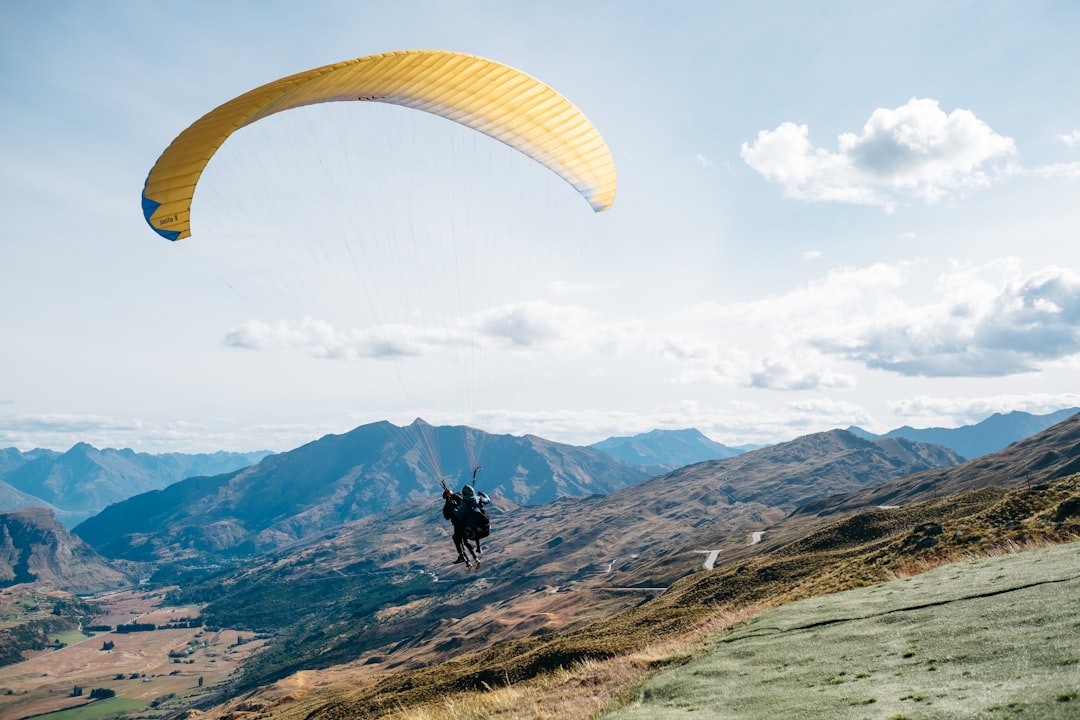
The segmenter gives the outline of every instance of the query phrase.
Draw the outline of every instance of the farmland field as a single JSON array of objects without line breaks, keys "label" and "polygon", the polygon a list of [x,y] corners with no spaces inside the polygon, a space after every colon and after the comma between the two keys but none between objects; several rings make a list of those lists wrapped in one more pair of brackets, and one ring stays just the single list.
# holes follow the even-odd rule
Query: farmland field
[{"label": "farmland field", "polygon": [[[53,718],[121,717],[126,712],[138,712],[142,717],[154,713],[153,702],[162,713],[173,710],[231,678],[237,672],[241,662],[264,644],[260,641],[251,641],[251,633],[195,627],[124,633],[97,633],[90,637],[78,631],[57,634],[66,647],[34,653],[24,662],[0,667],[0,720],[11,720],[64,710],[64,714],[47,716]],[[165,625],[183,618],[198,617],[198,607],[164,607],[164,592],[127,591],[96,599],[105,613],[93,620],[93,624],[117,625],[135,622]],[[114,691],[117,697],[90,702],[90,691],[101,688]]]}]

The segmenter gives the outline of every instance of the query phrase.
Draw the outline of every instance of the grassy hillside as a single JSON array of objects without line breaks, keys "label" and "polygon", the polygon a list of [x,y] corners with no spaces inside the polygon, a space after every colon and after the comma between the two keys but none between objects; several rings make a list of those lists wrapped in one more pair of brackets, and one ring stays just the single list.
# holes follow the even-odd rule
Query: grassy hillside
[{"label": "grassy hillside", "polygon": [[[516,717],[592,717],[609,703],[625,702],[636,696],[636,684],[665,665],[683,663],[699,651],[703,629],[722,626],[761,609],[909,575],[953,561],[1031,544],[1050,544],[1080,539],[1080,474],[1046,484],[1022,489],[988,488],[893,509],[880,509],[846,518],[771,553],[688,576],[655,599],[574,631],[509,641],[438,664],[376,679],[351,666],[322,670],[316,676],[299,677],[243,699],[244,707],[266,716],[288,718],[343,718],[388,716],[423,718]],[[223,717],[236,709],[235,704],[217,709],[213,714]],[[497,709],[488,704],[501,697],[511,698]]]},{"label": "grassy hillside", "polygon": [[1026,552],[956,563],[914,577],[797,602],[764,613],[720,637],[714,649],[683,666],[661,672],[646,683],[630,706],[603,717],[612,720],[684,718],[690,713],[733,720],[784,717],[837,720],[867,718],[986,718],[1001,717],[1080,718],[1080,619],[1074,611],[1080,592],[1080,542]]},{"label": "grassy hillside", "polygon": [[[717,534],[730,535],[732,546],[745,546],[750,533],[782,518],[786,510],[765,503],[794,507],[793,497],[804,497],[816,477],[827,490],[859,487],[954,459],[935,450],[889,440],[882,446],[842,432],[816,434],[742,458],[738,463],[694,467],[611,494],[518,508],[501,497],[491,506],[493,534],[483,556],[483,567],[470,572],[450,563],[452,546],[437,498],[404,502],[390,510],[359,519],[320,538],[288,547],[273,557],[210,569],[205,561],[163,569],[153,581],[181,587],[172,597],[174,603],[205,603],[206,623],[271,635],[270,646],[249,663],[231,690],[239,694],[304,670],[325,673],[331,667],[352,663],[363,681],[437,663],[510,640],[572,630],[637,605],[676,579],[702,568],[702,554],[686,548],[716,548]],[[755,495],[755,501],[738,501],[741,495]]]}]

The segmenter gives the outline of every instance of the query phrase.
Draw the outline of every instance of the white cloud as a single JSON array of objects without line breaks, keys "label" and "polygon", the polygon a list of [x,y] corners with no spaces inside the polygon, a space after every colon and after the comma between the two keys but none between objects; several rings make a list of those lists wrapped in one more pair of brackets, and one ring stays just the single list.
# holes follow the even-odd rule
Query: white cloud
[{"label": "white cloud", "polygon": [[999,395],[978,397],[935,397],[922,395],[889,403],[890,410],[900,416],[908,417],[919,426],[941,425],[948,426],[957,426],[979,422],[994,413],[1007,413],[1013,411],[1022,411],[1034,414],[1047,414],[1068,407],[1080,407],[1080,393],[1066,392],[1058,394],[1038,393],[1023,394],[1005,393]]},{"label": "white cloud", "polygon": [[1067,147],[1074,147],[1080,145],[1080,130],[1073,130],[1072,132],[1064,134],[1060,134],[1057,136]]},{"label": "white cloud", "polygon": [[753,144],[742,143],[741,156],[753,169],[768,179],[784,186],[786,196],[800,199],[833,201],[863,204],[884,204],[875,191],[862,179],[850,158],[815,148],[810,144],[808,126],[786,122],[773,131],[761,131]]},{"label": "white cloud", "polygon": [[[1080,273],[1052,266],[1024,275],[1017,261],[1008,259],[976,267],[955,267],[939,275],[930,294],[917,288],[916,264],[910,262],[835,269],[822,278],[786,293],[743,305],[700,305],[693,320],[718,327],[715,337],[699,333],[671,333],[657,347],[657,354],[678,368],[674,378],[681,383],[704,383],[792,391],[823,391],[854,387],[855,379],[841,364],[853,363],[906,376],[931,377],[997,377],[1034,371],[1080,358]],[[729,339],[742,337],[751,348],[756,334],[767,343],[757,356],[750,356]]]},{"label": "white cloud", "polygon": [[787,197],[816,201],[831,201],[884,206],[890,210],[900,202],[911,199],[934,203],[948,200],[969,189],[988,185],[995,173],[1008,171],[1008,161],[1017,153],[1013,139],[999,135],[968,110],[958,109],[946,114],[933,99],[913,99],[897,109],[879,108],[873,112],[860,133],[841,133],[836,153],[811,145],[808,126],[785,121],[775,131],[761,130],[754,142],[741,144],[742,159],[767,179],[783,186]]},{"label": "white cloud", "polygon": [[1070,162],[1068,163],[1055,163],[1036,167],[1027,172],[1031,174],[1041,177],[1053,179],[1061,179],[1069,181],[1080,179],[1080,162]]},{"label": "white cloud", "polygon": [[[673,381],[686,384],[703,383],[747,388],[824,391],[852,387],[855,381],[850,374],[835,369],[838,352],[823,353],[810,342],[818,333],[833,337],[847,332],[852,313],[869,316],[887,305],[888,289],[902,286],[902,267],[879,264],[867,268],[833,270],[823,279],[787,293],[748,303],[727,304],[703,303],[670,320],[670,327],[715,327],[715,334],[710,335],[699,331],[667,332],[655,348],[658,355],[677,367]],[[762,341],[767,349],[756,357],[741,348],[755,347]]]},{"label": "white cloud", "polygon": [[453,334],[441,328],[427,328],[409,325],[384,325],[360,331],[340,332],[327,322],[305,318],[299,324],[282,321],[273,324],[252,320],[230,330],[225,337],[225,344],[232,347],[256,350],[287,349],[304,349],[314,356],[323,358],[353,360],[361,358],[389,358],[420,355],[434,348],[462,342],[460,334]]},{"label": "white cloud", "polygon": [[747,384],[751,387],[764,389],[787,390],[829,390],[853,387],[855,383],[853,376],[824,369],[817,363],[810,362],[804,357],[799,358],[789,355],[770,354],[761,359],[755,369],[751,371]]},{"label": "white cloud", "polygon": [[[1012,261],[943,273],[937,284],[938,299],[922,304],[909,303],[899,295],[900,284],[875,289],[864,284],[856,302],[850,303],[845,318],[838,315],[839,306],[825,309],[825,317],[803,330],[801,340],[820,352],[908,376],[1001,376],[1032,371],[1048,363],[1080,353],[1080,273],[1052,266],[1023,277]],[[823,284],[822,291],[840,278],[834,275]],[[999,276],[1011,273],[1003,282]]]},{"label": "white cloud", "polygon": [[463,347],[522,350],[537,349],[572,349],[583,353],[622,354],[639,344],[642,333],[636,322],[605,318],[576,305],[535,301],[506,305],[454,319],[431,318],[428,324],[386,324],[358,330],[342,331],[323,321],[305,318],[300,323],[249,321],[228,331],[224,340],[227,346],[254,350],[301,349],[316,357],[349,360],[428,356]]},{"label": "white cloud", "polygon": [[480,314],[466,323],[475,326],[480,335],[517,347],[545,346],[555,344],[569,336],[578,334],[574,331],[590,322],[589,314],[576,305],[559,305],[543,302],[529,302],[500,307]]},{"label": "white cloud", "polygon": [[713,167],[713,162],[701,152],[698,152],[695,156],[695,161],[698,166],[702,168],[709,168]]}]

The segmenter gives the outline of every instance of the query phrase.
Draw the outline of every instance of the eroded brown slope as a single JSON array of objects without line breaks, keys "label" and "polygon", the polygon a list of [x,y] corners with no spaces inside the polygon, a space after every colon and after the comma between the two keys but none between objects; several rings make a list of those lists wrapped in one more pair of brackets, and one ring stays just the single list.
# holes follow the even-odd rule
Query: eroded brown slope
[{"label": "eroded brown slope", "polygon": [[90,593],[116,589],[130,584],[130,579],[98,554],[88,545],[66,529],[48,508],[32,507],[0,513],[0,587],[23,583],[38,582],[48,583],[58,588],[83,593]]}]

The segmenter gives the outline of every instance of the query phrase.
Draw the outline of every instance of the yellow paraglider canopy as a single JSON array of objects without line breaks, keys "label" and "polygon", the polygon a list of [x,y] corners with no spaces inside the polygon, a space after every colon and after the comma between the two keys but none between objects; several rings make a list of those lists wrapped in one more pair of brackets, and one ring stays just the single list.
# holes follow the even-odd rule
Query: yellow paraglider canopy
[{"label": "yellow paraglider canopy", "polygon": [[330,101],[374,101],[418,109],[452,120],[499,140],[541,163],[571,184],[597,212],[608,209],[615,199],[616,175],[613,159],[602,137],[588,119],[561,94],[523,72],[480,57],[456,52],[421,50],[376,54],[315,69],[270,82],[223,104],[196,121],[171,143],[148,174],[142,197],[144,215],[152,228],[166,239],[177,240],[190,236],[190,208],[198,179],[215,152],[235,130],[282,111]]}]

